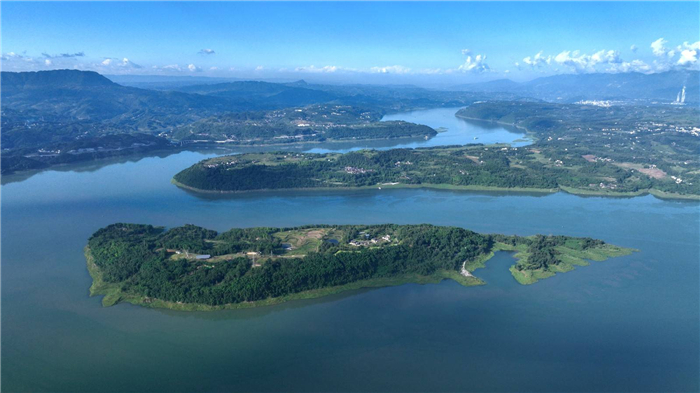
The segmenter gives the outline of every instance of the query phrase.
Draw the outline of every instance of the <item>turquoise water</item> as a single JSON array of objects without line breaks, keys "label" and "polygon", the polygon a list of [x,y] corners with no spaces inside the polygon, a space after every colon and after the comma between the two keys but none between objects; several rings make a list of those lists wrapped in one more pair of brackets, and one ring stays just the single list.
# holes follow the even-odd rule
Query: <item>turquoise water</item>
[{"label": "turquoise water", "polygon": [[447,130],[426,141],[405,144],[400,147],[412,147],[471,144],[476,143],[486,144],[507,143],[517,147],[527,145],[531,143],[524,130],[515,127],[489,122],[463,119],[455,117],[455,113],[462,108],[442,108],[436,109],[421,110],[390,115],[386,115],[382,120],[403,120],[420,124],[427,124],[437,130],[441,128]]},{"label": "turquoise water", "polygon": [[[530,391],[575,392],[699,391],[700,203],[663,200],[649,196],[634,198],[586,198],[566,194],[536,195],[418,190],[385,190],[255,193],[215,198],[186,193],[168,183],[173,174],[212,153],[185,152],[112,164],[85,171],[45,171],[28,178],[10,177],[2,187],[2,391],[414,391]],[[124,304],[102,309],[99,298],[87,297],[90,284],[82,251],[87,239],[96,229],[118,221],[173,226],[191,223],[218,230],[254,226],[288,226],[315,223],[425,223],[460,226],[482,232],[528,235],[537,233],[595,237],[618,245],[640,249],[639,253],[598,263],[527,286],[518,285],[507,271],[513,257],[502,252],[475,274],[488,282],[486,286],[466,288],[448,280],[434,285],[413,285],[357,291],[324,298],[255,309],[190,313],[148,309]]]}]

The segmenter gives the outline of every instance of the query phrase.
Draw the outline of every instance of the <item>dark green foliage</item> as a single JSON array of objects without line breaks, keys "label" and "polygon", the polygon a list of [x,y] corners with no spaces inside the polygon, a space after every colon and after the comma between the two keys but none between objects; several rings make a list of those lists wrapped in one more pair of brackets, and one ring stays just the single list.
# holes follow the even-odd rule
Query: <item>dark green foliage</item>
[{"label": "dark green foliage", "polygon": [[155,246],[154,241],[163,229],[148,225],[126,224],[114,224],[99,230],[89,239],[88,243],[96,264],[102,271],[104,280],[108,282],[117,282],[122,281],[136,274],[140,269],[142,264],[152,259],[158,259],[158,254],[154,252]]},{"label": "dark green foliage", "polygon": [[269,259],[259,267],[252,267],[249,259],[240,257],[214,263],[182,259],[171,259],[160,246],[167,244],[173,245],[208,240],[222,244],[213,250],[222,250],[225,243],[238,251],[262,250],[270,247],[277,251],[279,240],[272,235],[285,229],[269,228],[233,229],[214,237],[215,232],[190,225],[165,232],[152,226],[128,224],[116,224],[100,230],[91,237],[88,244],[95,261],[107,282],[122,282],[123,290],[144,296],[170,301],[216,305],[259,300],[287,295],[303,291],[341,285],[370,278],[391,277],[408,273],[430,275],[441,269],[458,270],[463,262],[487,253],[492,245],[488,237],[461,228],[424,225],[409,225],[341,226],[333,228],[352,236],[362,232],[375,237],[390,233],[398,242],[379,247],[353,247],[344,240],[336,245],[325,241],[319,250],[302,257]]},{"label": "dark green foliage", "polygon": [[[304,291],[333,287],[368,279],[400,277],[406,275],[430,276],[436,273],[460,271],[464,264],[480,260],[493,250],[495,242],[503,243],[522,249],[525,245],[528,257],[516,263],[515,268],[521,271],[550,271],[562,262],[558,248],[581,251],[606,245],[599,240],[561,236],[541,236],[527,237],[496,235],[482,235],[462,228],[425,225],[353,225],[335,226],[321,225],[290,228],[260,228],[232,229],[221,234],[192,225],[172,229],[168,231],[148,225],[115,224],[99,230],[89,240],[90,252],[105,281],[119,284],[124,294],[176,302],[218,305],[262,300],[290,295]],[[312,234],[321,234],[316,251],[285,255],[279,236],[305,237]],[[175,255],[163,248],[164,244],[184,246],[203,246],[207,252],[221,257],[210,260],[198,260],[191,256]],[[331,236],[338,242],[329,242]],[[357,245],[363,239],[367,244]]]}]

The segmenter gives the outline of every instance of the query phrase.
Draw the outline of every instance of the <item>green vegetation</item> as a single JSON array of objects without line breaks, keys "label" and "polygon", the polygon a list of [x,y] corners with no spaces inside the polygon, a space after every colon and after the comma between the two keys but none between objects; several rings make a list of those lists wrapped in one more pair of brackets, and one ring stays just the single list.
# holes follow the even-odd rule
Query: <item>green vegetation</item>
[{"label": "green vegetation", "polygon": [[530,283],[558,272],[571,270],[571,266],[585,264],[585,259],[603,260],[608,257],[628,254],[631,250],[608,245],[598,240],[557,236],[526,237],[478,234],[461,228],[426,225],[350,225],[336,226],[322,225],[291,228],[262,228],[234,229],[221,233],[190,225],[168,230],[148,225],[115,224],[99,230],[90,238],[85,252],[89,271],[93,279],[90,295],[104,295],[103,305],[107,306],[122,302],[184,310],[208,310],[273,304],[288,300],[316,297],[351,289],[396,285],[409,282],[430,283],[450,278],[466,286],[484,284],[469,271],[481,267],[494,251],[509,249],[520,250],[519,259],[512,269],[514,277],[523,283]]},{"label": "green vegetation", "polygon": [[436,135],[436,131],[429,127],[402,121],[379,122],[383,115],[379,111],[362,109],[354,106],[332,105],[325,104],[298,108],[292,108],[270,111],[234,113],[207,118],[175,129],[170,136],[176,140],[188,142],[223,142],[237,144],[276,144],[315,141],[357,139],[378,139],[420,137],[430,137]]},{"label": "green vegetation", "polygon": [[579,105],[561,105],[523,102],[477,103],[460,111],[456,115],[510,123],[526,128],[536,141],[532,146],[518,148],[502,145],[484,146],[480,145],[377,151],[368,150],[341,154],[304,154],[282,153],[251,154],[214,158],[200,162],[175,175],[174,180],[177,185],[200,191],[223,192],[300,188],[421,187],[461,189],[483,189],[550,192],[560,190],[577,194],[623,196],[632,196],[651,193],[660,197],[700,199],[700,144],[697,109],[679,107],[624,107],[604,108]]},{"label": "green vegetation", "polygon": [[636,195],[649,192],[661,197],[700,198],[700,110],[695,106],[669,105],[635,106],[631,105],[603,106],[572,104],[566,105],[525,102],[502,102],[497,101],[474,104],[457,112],[458,117],[493,121],[510,124],[527,129],[538,140],[529,149],[535,161],[547,168],[567,173],[570,179],[558,182],[561,189],[574,193],[604,195]]},{"label": "green vegetation", "polygon": [[516,252],[517,263],[510,268],[513,277],[520,283],[524,285],[532,284],[542,279],[573,270],[577,266],[588,266],[588,260],[603,261],[609,258],[627,255],[635,250],[607,244],[599,240],[587,238],[574,238],[562,236],[544,236],[540,235],[524,238],[510,236],[494,235],[494,250],[512,251]]}]

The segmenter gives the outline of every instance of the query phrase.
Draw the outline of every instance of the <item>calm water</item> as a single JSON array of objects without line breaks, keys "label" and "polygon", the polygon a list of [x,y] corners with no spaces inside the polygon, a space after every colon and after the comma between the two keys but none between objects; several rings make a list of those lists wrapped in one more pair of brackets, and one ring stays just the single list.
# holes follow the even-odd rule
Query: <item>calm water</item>
[{"label": "calm water", "polygon": [[[700,203],[662,200],[650,196],[630,199],[585,198],[564,194],[542,196],[414,190],[258,193],[221,198],[205,198],[177,189],[168,182],[177,171],[212,154],[187,152],[91,168],[85,171],[45,171],[29,178],[14,177],[2,187],[2,391],[487,391],[659,391],[699,391]],[[98,228],[119,221],[174,226],[191,223],[218,230],[234,227],[299,225],[313,223],[426,223],[461,226],[478,231],[525,235],[538,233],[596,237],[615,244],[641,249],[640,253],[599,263],[528,286],[517,285],[507,270],[512,261],[511,255],[502,252],[477,274],[489,283],[483,287],[464,288],[449,280],[437,285],[411,285],[354,292],[327,298],[254,309],[190,314],[125,305],[102,309],[99,298],[88,298],[90,280],[82,253],[87,238]]]},{"label": "calm water", "polygon": [[455,113],[462,108],[443,108],[439,109],[422,110],[385,116],[382,120],[403,120],[420,124],[428,124],[436,130],[440,128],[448,130],[423,143],[407,144],[401,147],[413,147],[468,144],[473,143],[491,144],[498,143],[508,143],[514,146],[523,146],[531,143],[524,130],[515,127],[489,122],[462,119],[455,117]]}]

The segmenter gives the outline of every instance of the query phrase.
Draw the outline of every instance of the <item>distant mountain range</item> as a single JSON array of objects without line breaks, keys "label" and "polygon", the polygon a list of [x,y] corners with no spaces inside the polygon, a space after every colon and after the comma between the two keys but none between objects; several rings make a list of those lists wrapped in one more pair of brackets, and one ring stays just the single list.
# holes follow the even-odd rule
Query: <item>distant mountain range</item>
[{"label": "distant mountain range", "polygon": [[300,81],[289,83],[277,83],[250,81],[199,84],[173,87],[169,90],[156,90],[122,86],[95,72],[71,70],[55,70],[34,72],[2,72],[2,109],[5,116],[11,115],[15,121],[33,120],[70,122],[79,121],[99,121],[129,129],[156,131],[160,128],[169,127],[176,123],[180,124],[210,116],[216,113],[267,110],[327,103],[335,103],[346,105],[371,106],[375,110],[392,111],[422,107],[455,106],[465,105],[473,101],[473,94],[464,92],[437,92],[416,88],[365,86],[337,86],[313,85]]},{"label": "distant mountain range", "polygon": [[179,92],[161,92],[122,86],[113,82],[101,75],[92,71],[59,70],[55,71],[13,73],[2,71],[2,111],[12,110],[19,112],[23,119],[41,117],[45,119],[58,119],[66,121],[124,121],[141,117],[145,114],[153,115],[183,117],[193,109],[209,111],[230,109],[227,103],[212,97],[194,96]]},{"label": "distant mountain range", "polygon": [[508,93],[553,102],[575,102],[583,100],[640,101],[647,102],[656,101],[664,103],[674,102],[685,85],[686,91],[686,103],[697,103],[700,99],[700,92],[699,88],[700,76],[700,71],[670,71],[662,73],[651,74],[633,73],[617,73],[567,74],[538,78],[528,82],[520,83],[505,79],[481,83],[456,86],[455,90],[485,93]]}]

